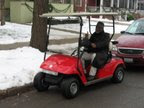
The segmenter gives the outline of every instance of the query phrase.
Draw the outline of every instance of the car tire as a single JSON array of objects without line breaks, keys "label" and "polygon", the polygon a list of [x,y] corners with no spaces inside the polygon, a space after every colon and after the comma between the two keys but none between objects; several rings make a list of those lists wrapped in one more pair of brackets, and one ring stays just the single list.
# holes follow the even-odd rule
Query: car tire
[{"label": "car tire", "polygon": [[68,79],[64,79],[61,84],[61,88],[63,93],[63,96],[69,99],[72,98],[76,97],[77,96],[79,92],[79,88],[80,86],[79,81],[75,78],[66,78]]},{"label": "car tire", "polygon": [[49,88],[49,84],[47,82],[46,83],[44,79],[45,77],[45,73],[39,72],[39,74],[38,72],[34,78],[34,86],[37,90],[38,91],[40,92],[45,91]]},{"label": "car tire", "polygon": [[112,78],[112,82],[115,83],[121,83],[123,81],[124,77],[124,68],[122,66],[118,66],[120,67],[117,67]]}]

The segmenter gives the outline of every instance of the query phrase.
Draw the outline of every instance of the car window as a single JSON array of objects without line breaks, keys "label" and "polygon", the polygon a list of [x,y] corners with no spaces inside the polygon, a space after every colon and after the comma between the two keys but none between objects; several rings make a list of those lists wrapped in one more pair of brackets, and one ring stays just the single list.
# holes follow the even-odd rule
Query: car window
[{"label": "car window", "polygon": [[144,20],[138,20],[136,21],[135,21],[127,28],[126,33],[135,34],[144,34]]},{"label": "car window", "polygon": [[136,33],[144,33],[144,22],[140,22],[137,28]]}]

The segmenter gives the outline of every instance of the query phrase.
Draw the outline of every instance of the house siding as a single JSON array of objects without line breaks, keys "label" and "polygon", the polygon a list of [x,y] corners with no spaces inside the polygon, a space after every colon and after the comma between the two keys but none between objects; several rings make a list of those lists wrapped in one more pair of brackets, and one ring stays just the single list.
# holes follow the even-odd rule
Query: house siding
[{"label": "house siding", "polygon": [[85,6],[86,0],[83,0],[79,1],[79,5],[77,0],[74,0],[74,11],[77,12],[84,12],[85,10]]}]

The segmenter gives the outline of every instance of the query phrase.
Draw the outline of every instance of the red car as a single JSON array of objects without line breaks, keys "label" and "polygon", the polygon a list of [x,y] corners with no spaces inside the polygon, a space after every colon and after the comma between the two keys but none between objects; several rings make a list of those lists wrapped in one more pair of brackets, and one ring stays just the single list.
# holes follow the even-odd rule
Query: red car
[{"label": "red car", "polygon": [[126,30],[127,31],[122,31],[121,33],[122,35],[117,39],[118,43],[119,44],[115,44],[117,45],[113,47],[113,56],[117,56],[123,58],[124,62],[125,60],[126,65],[132,65],[143,66],[144,64],[144,18],[140,18],[142,19],[139,19],[133,22]]}]

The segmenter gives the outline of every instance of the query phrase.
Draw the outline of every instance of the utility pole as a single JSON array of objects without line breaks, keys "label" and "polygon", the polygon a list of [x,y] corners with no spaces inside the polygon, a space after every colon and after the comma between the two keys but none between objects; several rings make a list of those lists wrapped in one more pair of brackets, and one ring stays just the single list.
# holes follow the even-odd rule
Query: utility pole
[{"label": "utility pole", "polygon": [[5,13],[4,15],[5,11],[5,5],[4,7],[5,0],[0,0],[0,15],[1,25],[5,25]]},{"label": "utility pole", "polygon": [[[117,0],[117,6],[118,10],[117,10],[119,14],[121,12],[119,11],[120,5],[120,0]],[[121,20],[121,16],[120,15],[118,19]]]},{"label": "utility pole", "polygon": [[128,13],[130,2],[131,1],[127,0],[127,8],[125,18],[126,22],[127,20],[127,15],[129,12]]},{"label": "utility pole", "polygon": [[[100,13],[104,12],[103,11],[103,7],[104,9],[103,4],[103,0],[100,0]],[[103,16],[100,16],[100,18],[103,18]]]},{"label": "utility pole", "polygon": [[85,13],[87,10],[87,0],[85,0]]},{"label": "utility pole", "polygon": [[134,8],[136,11],[137,14],[138,6],[138,0],[136,0]]},{"label": "utility pole", "polygon": [[112,9],[114,6],[114,0],[111,0],[111,1],[110,5]]}]

